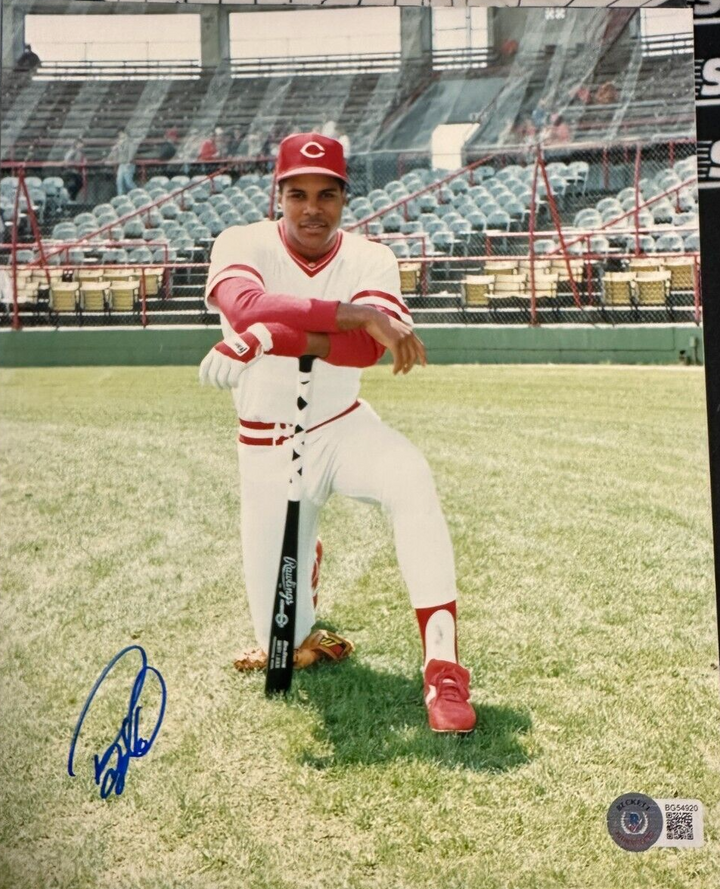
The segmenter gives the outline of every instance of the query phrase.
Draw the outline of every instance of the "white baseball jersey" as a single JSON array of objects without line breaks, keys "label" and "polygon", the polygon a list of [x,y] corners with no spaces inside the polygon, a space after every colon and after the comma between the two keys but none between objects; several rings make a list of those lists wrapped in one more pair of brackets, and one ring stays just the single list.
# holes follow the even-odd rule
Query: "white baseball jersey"
[{"label": "white baseball jersey", "polygon": [[[402,299],[397,261],[390,248],[355,234],[339,231],[335,245],[328,254],[314,262],[299,256],[287,245],[281,223],[267,220],[245,226],[233,226],[221,233],[213,245],[205,299],[219,282],[232,277],[243,277],[255,281],[268,292],[321,300],[369,305],[384,309],[408,324],[412,323],[410,314]],[[232,391],[238,417],[250,421],[291,423],[294,417],[298,370],[297,359],[266,355],[242,374],[239,386]],[[322,361],[316,361],[313,370],[313,389],[309,425],[316,425],[341,413],[356,401],[360,386],[360,368],[334,366]],[[224,336],[229,338],[233,332],[222,313],[221,322]],[[207,302],[209,310],[219,312],[217,307]]]},{"label": "white baseball jersey", "polygon": [[[299,527],[296,647],[310,631],[315,620],[311,581],[321,508],[333,493],[380,505],[390,517],[399,563],[413,607],[427,609],[455,601],[456,593],[452,545],[429,467],[419,450],[403,436],[383,423],[367,404],[357,404],[361,369],[335,366],[320,360],[314,362],[309,400],[309,431],[305,447]],[[243,565],[250,612],[257,644],[267,650],[277,575],[284,534],[292,447],[291,430],[275,424],[293,424],[298,376],[298,359],[266,355],[245,369],[233,394],[239,418],[244,421],[238,443],[241,490]],[[402,300],[397,262],[391,250],[357,235],[340,232],[331,252],[313,263],[289,250],[281,223],[266,221],[252,225],[228,228],[217,238],[212,253],[205,300],[219,282],[232,277],[247,277],[270,294],[369,305],[380,308],[411,324],[410,315]],[[454,659],[454,622],[451,632],[426,634],[428,653],[442,659]],[[230,339],[233,330],[221,314],[223,333]]]}]

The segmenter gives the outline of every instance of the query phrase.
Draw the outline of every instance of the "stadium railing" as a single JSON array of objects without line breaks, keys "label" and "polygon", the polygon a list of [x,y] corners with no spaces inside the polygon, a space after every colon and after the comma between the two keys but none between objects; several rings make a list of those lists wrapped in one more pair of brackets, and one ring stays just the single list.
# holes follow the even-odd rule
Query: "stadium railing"
[{"label": "stadium railing", "polygon": [[[289,75],[322,73],[326,74],[395,71],[405,62],[400,51],[379,53],[355,53],[305,56],[299,55],[270,58],[234,58],[219,68],[203,67],[198,59],[152,60],[103,60],[45,61],[33,73],[33,78],[41,81],[56,80],[150,79],[160,78],[169,79],[196,78],[202,75],[210,76],[224,70],[234,77],[275,77]],[[498,62],[500,57],[493,47],[460,49],[434,50],[430,53],[433,70],[463,70],[485,68]],[[28,72],[17,72],[10,68],[6,74],[26,76]]]},{"label": "stadium railing", "polygon": [[649,56],[684,54],[694,53],[694,41],[691,34],[666,34],[664,35],[642,35],[640,39],[642,46],[643,56]]},{"label": "stadium railing", "polygon": [[[368,196],[374,189],[385,195],[379,208],[356,216],[346,224],[389,244],[399,258],[404,281],[414,283],[405,293],[417,320],[432,323],[629,323],[677,320],[701,322],[697,261],[697,223],[694,211],[694,145],[690,140],[673,144],[574,145],[566,147],[528,145],[522,151],[498,150],[452,172],[433,170],[427,153],[377,154],[351,158],[365,176],[365,186],[353,192]],[[406,212],[425,197],[439,211],[456,210],[455,200],[482,183],[507,194],[507,185],[518,183],[518,170],[532,193],[519,216],[502,228],[468,226],[455,237],[446,225],[438,238],[423,226],[435,214],[439,223],[444,216],[431,213],[419,225],[402,226],[413,214]],[[171,259],[166,265],[168,285],[161,300],[150,306],[135,323],[207,323],[200,297],[211,239],[197,246],[193,262]],[[628,290],[628,306],[605,303],[605,275],[625,274],[631,262],[655,259],[659,275],[670,275],[669,293],[663,303],[643,304]],[[465,304],[468,279],[486,274],[488,264],[511,262],[521,278],[504,282],[486,306]],[[88,244],[113,226],[144,215],[183,194],[178,188],[77,240]],[[31,213],[24,230],[32,237],[16,237],[15,254],[28,246],[39,248],[38,224]],[[68,259],[72,243],[48,247],[49,257],[36,256],[32,268]],[[41,307],[17,314],[16,323],[48,323]],[[647,216],[656,205],[669,215],[667,223]],[[642,280],[636,295],[645,299],[653,282]],[[384,190],[386,184],[395,194],[401,185],[405,190],[393,201]],[[565,177],[553,178],[552,164],[561,165]],[[240,174],[233,180],[233,192],[242,191]],[[523,283],[515,295],[505,289],[512,283]],[[579,164],[579,176],[567,174],[573,164]],[[102,318],[85,318],[83,323],[102,323]],[[27,271],[27,262],[17,263],[21,275]],[[590,214],[590,220],[577,221],[581,213]],[[45,220],[45,238],[53,220]],[[669,237],[673,244],[670,250],[663,249]],[[62,262],[64,271],[79,271]],[[394,213],[394,226],[384,225]],[[555,284],[546,279],[557,273]]]},{"label": "stadium railing", "polygon": [[233,77],[242,78],[272,77],[321,74],[326,75],[349,74],[367,72],[381,73],[399,70],[403,60],[399,51],[388,53],[371,53],[340,55],[301,56],[272,58],[234,59],[230,62],[229,69]]},{"label": "stadium railing", "polygon": [[115,80],[194,79],[199,78],[203,70],[198,60],[175,60],[157,61],[135,60],[113,60],[111,61],[46,61],[34,72],[33,79],[40,81],[63,80]]}]

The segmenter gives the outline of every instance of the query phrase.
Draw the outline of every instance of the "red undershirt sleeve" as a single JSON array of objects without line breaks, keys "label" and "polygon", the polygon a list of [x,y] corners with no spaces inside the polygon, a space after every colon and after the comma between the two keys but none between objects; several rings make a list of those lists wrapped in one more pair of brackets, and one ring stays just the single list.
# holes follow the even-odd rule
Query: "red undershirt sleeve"
[{"label": "red undershirt sleeve", "polygon": [[[361,368],[374,365],[386,350],[362,329],[331,334],[326,334],[329,340],[330,350],[324,361],[335,366],[340,366]],[[280,323],[270,323],[266,326],[272,335],[273,345],[268,354],[285,357],[299,357],[306,353],[307,346],[307,333]]]},{"label": "red undershirt sleeve", "polygon": [[211,299],[218,307],[236,332],[240,333],[253,323],[281,323],[305,332],[332,333],[338,332],[336,316],[339,301],[328,301],[267,292],[258,283],[246,278],[234,277],[223,280],[213,288]]},{"label": "red undershirt sleeve", "polygon": [[[350,330],[329,335],[330,351],[324,360],[331,365],[357,367],[362,368],[372,366],[378,362],[385,352],[385,348],[363,329]],[[395,312],[385,308],[375,306],[378,310],[396,319]]]},{"label": "red undershirt sleeve", "polygon": [[241,277],[233,277],[222,281],[213,288],[211,298],[236,332],[241,333],[251,325],[257,322],[267,324],[273,334],[274,346],[270,354],[297,357],[303,353],[306,343],[306,332],[327,333],[330,343],[329,353],[323,360],[332,365],[361,368],[374,365],[386,351],[370,334],[363,330],[338,331],[336,317],[339,301],[328,301],[267,292],[257,282]]},{"label": "red undershirt sleeve", "polygon": [[330,350],[324,360],[331,365],[363,368],[374,365],[382,356],[386,349],[364,330],[357,329],[333,334],[329,334]]}]

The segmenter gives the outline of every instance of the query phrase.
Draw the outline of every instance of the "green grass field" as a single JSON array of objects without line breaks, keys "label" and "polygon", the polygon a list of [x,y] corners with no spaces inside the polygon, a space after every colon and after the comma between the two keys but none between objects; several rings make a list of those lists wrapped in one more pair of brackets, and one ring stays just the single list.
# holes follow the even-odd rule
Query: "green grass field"
[{"label": "green grass field", "polygon": [[[471,669],[480,727],[468,739],[431,735],[422,702],[419,638],[383,515],[364,505],[333,498],[325,511],[322,530],[326,553],[321,589],[322,619],[357,643],[350,662],[298,673],[290,700],[265,700],[262,675],[238,675],[232,658],[252,640],[241,579],[234,421],[228,394],[199,389],[193,368],[70,369],[2,371],[2,713],[0,886],[10,889],[292,889],[602,889],[623,885],[681,889],[720,886],[720,716],[703,375],[694,368],[431,367],[397,380],[383,367],[366,373],[363,394],[384,418],[422,447],[433,467],[457,552],[461,657]],[[131,762],[124,794],[102,801],[92,778],[91,755],[105,749],[120,726],[136,665],[105,683],[92,721],[80,739],[74,781],[66,773],[69,744],[82,704],[106,662],[132,642],[143,646],[168,685],[167,713],[150,755]],[[624,853],[609,838],[604,820],[611,800],[629,791],[702,799],[706,807],[706,846],[699,850],[656,849],[640,854]]]}]

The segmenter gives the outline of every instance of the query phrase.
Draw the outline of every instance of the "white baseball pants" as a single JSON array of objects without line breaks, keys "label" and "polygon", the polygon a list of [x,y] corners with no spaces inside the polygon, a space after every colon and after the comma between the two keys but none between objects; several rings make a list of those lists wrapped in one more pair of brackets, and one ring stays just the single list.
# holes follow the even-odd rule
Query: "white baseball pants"
[{"label": "white baseball pants", "polygon": [[[368,405],[362,402],[356,410],[307,434],[303,468],[303,495],[300,512],[297,605],[295,647],[309,635],[315,620],[311,588],[311,581],[320,511],[332,492],[380,505],[387,513],[393,528],[398,562],[414,608],[426,608],[456,599],[455,573],[452,546],[429,466],[420,451],[402,435],[384,424]],[[287,505],[291,441],[269,446],[238,444],[241,479],[241,530],[245,580],[251,615],[258,645],[267,650]]]}]

